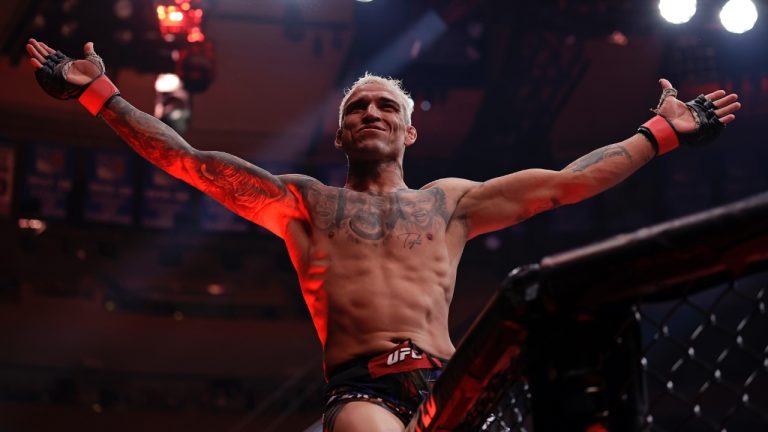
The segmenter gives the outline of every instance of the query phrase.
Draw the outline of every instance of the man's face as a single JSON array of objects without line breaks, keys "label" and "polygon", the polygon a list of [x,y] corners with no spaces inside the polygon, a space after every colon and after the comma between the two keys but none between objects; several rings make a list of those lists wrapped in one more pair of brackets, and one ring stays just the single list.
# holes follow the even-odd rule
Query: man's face
[{"label": "man's face", "polygon": [[338,198],[337,193],[333,190],[326,190],[312,184],[307,190],[306,195],[313,222],[316,228],[323,230],[331,228],[334,223],[338,204]]},{"label": "man's face", "polygon": [[398,200],[402,211],[407,221],[422,228],[428,228],[435,214],[436,197],[430,193],[405,191],[398,194]]},{"label": "man's face", "polygon": [[383,84],[371,83],[359,87],[350,95],[343,109],[342,125],[337,133],[336,146],[344,150],[348,156],[358,159],[376,160],[389,158],[400,155],[405,147],[413,143],[416,137],[415,128],[406,125],[405,118],[407,114],[396,93]]}]

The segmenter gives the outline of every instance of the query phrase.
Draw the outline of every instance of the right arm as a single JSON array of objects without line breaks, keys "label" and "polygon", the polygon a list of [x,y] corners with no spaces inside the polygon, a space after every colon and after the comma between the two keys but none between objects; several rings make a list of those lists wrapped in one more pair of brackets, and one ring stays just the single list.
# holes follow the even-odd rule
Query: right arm
[{"label": "right arm", "polygon": [[[106,94],[96,91],[96,101],[105,105],[95,105],[83,103],[93,114],[98,113],[121,138],[143,157],[161,169],[199,189],[239,215],[266,228],[283,238],[289,221],[298,218],[306,218],[300,210],[300,195],[296,186],[289,186],[279,178],[239,158],[222,152],[200,151],[192,147],[172,129],[157,119],[135,108],[117,94],[108,95],[114,88]],[[26,48],[38,82],[49,95],[62,99],[78,97],[104,73],[104,64],[94,51],[92,41],[84,45],[85,60],[74,60],[34,39],[29,39]],[[101,98],[108,98],[105,103]]]},{"label": "right arm", "polygon": [[113,130],[140,155],[169,174],[190,184],[213,198],[237,214],[268,229],[283,238],[288,222],[294,218],[301,217],[298,208],[298,198],[281,179],[250,163],[227,153],[211,151],[200,151],[191,146],[171,128],[156,118],[137,109],[119,96],[111,99],[99,114]]}]

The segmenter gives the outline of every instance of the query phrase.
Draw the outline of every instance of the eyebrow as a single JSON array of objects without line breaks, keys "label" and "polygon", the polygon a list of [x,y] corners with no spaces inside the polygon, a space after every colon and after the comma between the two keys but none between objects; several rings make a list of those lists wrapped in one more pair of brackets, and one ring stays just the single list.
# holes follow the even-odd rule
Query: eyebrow
[{"label": "eyebrow", "polygon": [[[362,96],[355,99],[348,101],[344,109],[344,113],[347,113],[350,108],[363,102],[366,102],[368,98]],[[402,108],[400,104],[397,100],[384,96],[376,98],[372,98],[381,102],[395,105],[399,112]]]}]

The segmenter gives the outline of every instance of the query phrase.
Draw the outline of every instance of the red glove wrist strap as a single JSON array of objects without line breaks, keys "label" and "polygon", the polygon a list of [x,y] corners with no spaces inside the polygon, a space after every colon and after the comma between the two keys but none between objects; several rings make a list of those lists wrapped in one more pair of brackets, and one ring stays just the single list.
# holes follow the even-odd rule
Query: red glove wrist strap
[{"label": "red glove wrist strap", "polygon": [[657,155],[662,155],[671,151],[678,147],[680,143],[679,138],[676,131],[673,127],[664,117],[657,115],[642,125],[641,128],[644,128],[652,134],[655,139],[658,150]]},{"label": "red glove wrist strap", "polygon": [[121,94],[117,88],[106,75],[102,74],[88,85],[84,92],[79,96],[78,101],[95,117],[111,97]]}]

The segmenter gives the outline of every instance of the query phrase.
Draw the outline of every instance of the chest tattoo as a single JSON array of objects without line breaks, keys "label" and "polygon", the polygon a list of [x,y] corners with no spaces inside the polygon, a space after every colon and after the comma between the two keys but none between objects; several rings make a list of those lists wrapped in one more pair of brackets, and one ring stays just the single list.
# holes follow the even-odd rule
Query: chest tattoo
[{"label": "chest tattoo", "polygon": [[301,189],[312,222],[313,228],[327,234],[332,239],[336,231],[346,233],[349,239],[357,243],[361,241],[377,245],[389,238],[395,239],[403,249],[413,249],[427,240],[432,240],[437,232],[446,228],[450,215],[446,207],[446,199],[444,191],[438,187],[425,190],[403,190],[392,193],[376,195],[329,187],[316,183],[308,183]]}]

